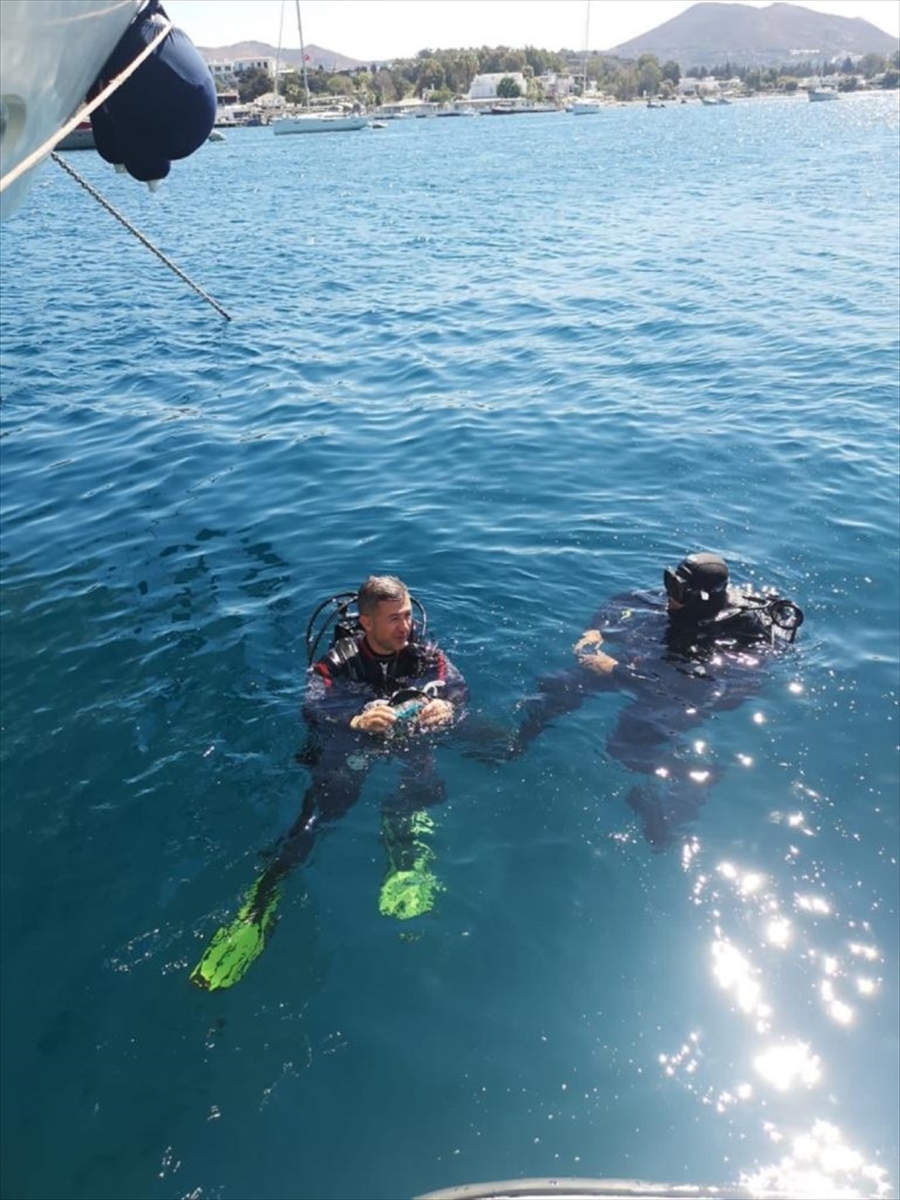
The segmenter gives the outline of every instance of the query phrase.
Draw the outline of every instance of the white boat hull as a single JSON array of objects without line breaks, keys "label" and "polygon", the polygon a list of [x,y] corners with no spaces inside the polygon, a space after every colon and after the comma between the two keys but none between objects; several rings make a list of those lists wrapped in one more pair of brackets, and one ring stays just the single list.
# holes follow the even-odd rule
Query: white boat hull
[{"label": "white boat hull", "polygon": [[[101,68],[139,9],[139,0],[0,0],[0,77],[2,81],[4,120],[0,152],[0,175],[5,177],[66,123],[80,107]],[[0,194],[0,220],[12,214],[28,190],[35,170],[33,166]]]},{"label": "white boat hull", "polygon": [[324,114],[302,114],[280,118],[271,124],[276,135],[317,133],[358,130],[369,126],[369,117],[358,115]]}]

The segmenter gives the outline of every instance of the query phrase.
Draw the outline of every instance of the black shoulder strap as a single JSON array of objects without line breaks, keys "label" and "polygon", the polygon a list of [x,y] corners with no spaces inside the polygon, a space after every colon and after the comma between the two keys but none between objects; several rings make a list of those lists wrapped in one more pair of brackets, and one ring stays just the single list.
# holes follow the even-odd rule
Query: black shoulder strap
[{"label": "black shoulder strap", "polygon": [[359,640],[351,637],[338,640],[324,656],[334,676],[349,678],[357,682],[366,682],[366,677],[360,651]]}]

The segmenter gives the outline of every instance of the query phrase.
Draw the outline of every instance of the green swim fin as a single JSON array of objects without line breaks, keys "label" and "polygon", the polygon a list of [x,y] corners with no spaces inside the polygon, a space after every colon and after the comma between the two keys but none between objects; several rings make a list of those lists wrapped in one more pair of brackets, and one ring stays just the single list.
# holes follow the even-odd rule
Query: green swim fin
[{"label": "green swim fin", "polygon": [[265,876],[261,876],[251,889],[236,918],[216,932],[201,959],[190,975],[190,981],[203,990],[215,991],[231,987],[240,980],[265,947],[276,920],[276,910],[280,895],[280,887],[276,886],[269,891],[261,905],[258,894]]},{"label": "green swim fin", "polygon": [[434,858],[434,852],[423,838],[434,832],[435,822],[425,811],[417,811],[398,820],[385,819],[382,832],[389,859],[389,870],[380,890],[379,909],[381,915],[403,920],[423,915],[433,908],[437,893],[444,888],[429,867]]}]

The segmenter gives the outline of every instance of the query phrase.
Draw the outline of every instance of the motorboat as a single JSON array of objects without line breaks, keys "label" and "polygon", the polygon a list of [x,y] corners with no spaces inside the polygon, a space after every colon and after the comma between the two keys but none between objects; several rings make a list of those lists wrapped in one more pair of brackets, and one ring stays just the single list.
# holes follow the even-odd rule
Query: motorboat
[{"label": "motorboat", "polygon": [[600,112],[604,106],[604,102],[598,97],[594,97],[582,96],[572,102],[569,111],[574,115],[590,115]]}]

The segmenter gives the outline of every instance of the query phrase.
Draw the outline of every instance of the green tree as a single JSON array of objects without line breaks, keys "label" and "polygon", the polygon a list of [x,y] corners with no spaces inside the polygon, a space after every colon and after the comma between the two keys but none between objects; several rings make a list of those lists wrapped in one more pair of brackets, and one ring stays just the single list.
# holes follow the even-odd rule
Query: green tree
[{"label": "green tree", "polygon": [[428,91],[438,91],[446,86],[446,80],[444,67],[436,57],[431,57],[421,61],[416,82],[416,88],[420,95]]},{"label": "green tree", "polygon": [[353,84],[348,75],[342,73],[330,75],[327,81],[327,93],[333,96],[353,96],[354,92]]},{"label": "green tree", "polygon": [[655,96],[658,92],[662,77],[662,72],[658,60],[655,55],[645,54],[640,56],[637,62],[638,87],[641,94],[645,94],[649,96]]},{"label": "green tree", "polygon": [[521,94],[520,88],[516,80],[509,75],[505,75],[499,82],[497,86],[497,98],[510,99],[518,98]]},{"label": "green tree", "polygon": [[870,53],[863,56],[858,65],[858,70],[867,80],[871,80],[875,75],[880,74],[886,70],[888,65],[886,58],[880,54]]},{"label": "green tree", "polygon": [[669,81],[677,87],[681,79],[681,72],[679,64],[672,60],[668,60],[663,65],[661,69],[662,73],[662,78]]},{"label": "green tree", "polygon": [[239,98],[242,103],[248,103],[269,92],[273,91],[274,86],[272,76],[266,71],[260,68],[252,68],[243,72],[238,76],[237,83]]},{"label": "green tree", "polygon": [[505,72],[516,72],[521,73],[526,65],[526,56],[524,50],[508,50],[503,56],[502,61],[501,70]]},{"label": "green tree", "polygon": [[459,68],[460,78],[458,82],[458,90],[468,93],[474,79],[479,72],[479,63],[477,55],[471,51],[467,51],[462,54],[459,63]]},{"label": "green tree", "polygon": [[896,89],[900,84],[900,69],[894,68],[889,68],[885,73],[881,86],[885,89]]},{"label": "green tree", "polygon": [[307,101],[302,79],[298,72],[294,71],[283,77],[281,89],[285,102],[291,105],[305,105]]},{"label": "green tree", "polygon": [[615,80],[613,93],[616,99],[623,101],[631,100],[637,97],[639,93],[639,77],[633,65],[622,65],[619,70]]}]

